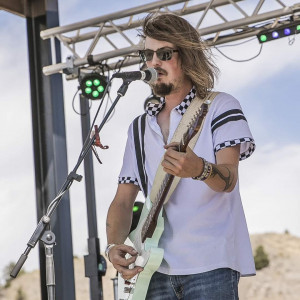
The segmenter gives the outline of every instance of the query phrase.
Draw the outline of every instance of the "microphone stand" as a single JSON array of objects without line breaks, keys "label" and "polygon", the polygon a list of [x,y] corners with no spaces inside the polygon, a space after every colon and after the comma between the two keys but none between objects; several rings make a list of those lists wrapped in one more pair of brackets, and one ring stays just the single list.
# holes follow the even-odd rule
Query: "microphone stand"
[{"label": "microphone stand", "polygon": [[55,237],[54,233],[50,230],[49,231],[45,231],[42,237],[41,236],[41,241],[43,241],[45,249],[46,261],[46,282],[48,297],[49,300],[55,299],[55,272],[53,254],[53,247],[55,244]]},{"label": "microphone stand", "polygon": [[[92,137],[86,145],[84,145],[74,169],[70,172],[57,195],[48,206],[46,214],[41,218],[35,230],[27,244],[27,246],[24,252],[20,257],[10,274],[11,278],[16,278],[19,272],[27,259],[30,252],[35,246],[39,240],[44,243],[46,255],[46,280],[48,296],[48,300],[55,300],[55,272],[53,258],[53,246],[55,243],[55,236],[51,230],[46,231],[46,227],[50,228],[51,217],[59,204],[63,196],[71,186],[74,180],[81,182],[82,176],[76,173],[80,165],[90,150],[96,138],[94,133],[93,139]],[[101,123],[98,127],[98,132],[100,132],[114,109],[120,98],[126,94],[128,87],[131,82],[130,80],[123,80],[123,83],[117,92],[117,96],[110,108],[104,117]],[[110,84],[107,85],[107,89],[108,87]]]}]

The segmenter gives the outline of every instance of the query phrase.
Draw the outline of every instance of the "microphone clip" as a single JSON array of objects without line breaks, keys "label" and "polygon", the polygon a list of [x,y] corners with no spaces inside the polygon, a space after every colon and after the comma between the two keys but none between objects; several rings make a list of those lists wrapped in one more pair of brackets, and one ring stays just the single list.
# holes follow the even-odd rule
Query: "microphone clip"
[{"label": "microphone clip", "polygon": [[109,148],[109,146],[105,146],[101,143],[99,133],[98,127],[96,124],[94,127],[94,139],[95,139],[92,146],[92,150],[99,163],[102,164],[102,161],[101,161],[97,152],[96,147],[100,147],[101,149],[105,150]]}]

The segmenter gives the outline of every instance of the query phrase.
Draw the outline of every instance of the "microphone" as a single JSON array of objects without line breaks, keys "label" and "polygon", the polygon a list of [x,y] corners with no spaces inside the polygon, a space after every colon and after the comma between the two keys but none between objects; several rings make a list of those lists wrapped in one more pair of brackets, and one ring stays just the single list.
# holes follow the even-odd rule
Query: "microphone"
[{"label": "microphone", "polygon": [[148,83],[152,83],[156,81],[158,77],[157,71],[153,68],[149,68],[144,71],[137,71],[117,73],[113,74],[112,78],[121,78],[125,81],[129,81],[142,80]]}]

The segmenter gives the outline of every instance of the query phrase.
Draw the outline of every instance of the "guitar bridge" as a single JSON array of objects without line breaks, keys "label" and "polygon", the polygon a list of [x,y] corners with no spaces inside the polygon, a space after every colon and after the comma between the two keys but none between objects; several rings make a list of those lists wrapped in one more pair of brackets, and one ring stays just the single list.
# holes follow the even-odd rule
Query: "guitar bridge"
[{"label": "guitar bridge", "polygon": [[124,293],[131,294],[135,291],[134,290],[133,286],[129,287],[125,287],[124,289]]}]

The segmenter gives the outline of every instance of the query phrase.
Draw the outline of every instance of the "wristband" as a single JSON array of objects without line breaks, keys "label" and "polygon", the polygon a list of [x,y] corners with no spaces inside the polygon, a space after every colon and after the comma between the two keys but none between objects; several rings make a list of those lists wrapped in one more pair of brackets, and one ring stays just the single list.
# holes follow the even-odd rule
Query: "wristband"
[{"label": "wristband", "polygon": [[201,158],[203,161],[203,170],[201,174],[195,177],[192,177],[192,179],[197,180],[203,181],[207,179],[211,176],[212,172],[212,164],[207,161],[203,158]]},{"label": "wristband", "polygon": [[111,249],[112,248],[117,245],[115,244],[108,244],[105,250],[105,255],[110,262],[109,253],[109,252]]}]

